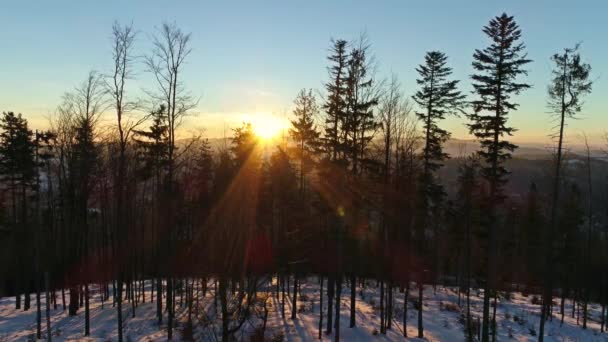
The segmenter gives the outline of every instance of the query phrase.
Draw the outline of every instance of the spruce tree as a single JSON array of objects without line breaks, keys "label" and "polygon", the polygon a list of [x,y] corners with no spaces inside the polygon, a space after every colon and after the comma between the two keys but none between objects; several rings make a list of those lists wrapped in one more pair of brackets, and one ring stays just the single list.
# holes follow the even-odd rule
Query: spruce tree
[{"label": "spruce tree", "polygon": [[523,67],[532,60],[527,58],[524,44],[520,42],[522,32],[513,17],[503,13],[502,15],[491,19],[488,25],[484,27],[483,31],[490,40],[490,45],[482,50],[478,49],[474,52],[472,65],[476,73],[472,75],[474,94],[478,95],[478,99],[473,101],[474,113],[469,115],[471,122],[468,126],[470,131],[480,141],[481,149],[478,153],[485,163],[481,169],[482,176],[486,179],[489,185],[489,191],[488,234],[489,238],[487,250],[488,258],[486,279],[484,291],[482,342],[489,342],[489,310],[491,293],[493,289],[492,278],[494,267],[496,240],[495,226],[497,225],[496,206],[504,199],[503,188],[507,180],[508,172],[504,165],[507,160],[511,158],[511,152],[517,147],[505,138],[512,135],[515,129],[507,125],[509,112],[517,109],[518,104],[512,100],[513,96],[530,87],[528,84],[518,82],[519,77],[528,73]]},{"label": "spruce tree", "polygon": [[304,177],[310,166],[308,163],[319,147],[319,133],[316,128],[314,121],[314,117],[318,114],[319,109],[311,89],[308,90],[302,89],[294,102],[296,106],[293,111],[295,119],[291,121],[291,127],[289,130],[289,136],[293,139],[297,146],[297,154],[300,163],[299,180],[300,193],[304,192]]},{"label": "spruce tree", "polygon": [[162,205],[162,188],[169,161],[169,142],[168,127],[166,121],[166,105],[161,105],[156,109],[151,111],[150,116],[152,122],[148,130],[134,130],[133,137],[135,144],[135,148],[140,166],[137,171],[140,177],[146,180],[152,178],[154,193],[153,202],[155,219],[151,228],[153,237],[152,241],[155,245],[154,256],[156,260],[155,264],[156,288],[157,303],[156,312],[158,324],[162,324],[162,295],[163,257],[162,253],[163,249],[163,245],[160,238],[161,233],[161,229],[159,221],[161,220],[160,212]]},{"label": "spruce tree", "polygon": [[[426,53],[425,62],[416,69],[420,76],[417,82],[420,88],[413,97],[420,109],[416,114],[423,124],[424,133],[423,162],[423,170],[420,181],[420,202],[418,226],[418,245],[420,249],[423,245],[424,230],[430,226],[430,217],[439,210],[443,198],[445,194],[442,186],[436,178],[435,172],[441,167],[443,162],[448,156],[443,150],[442,146],[451,134],[438,126],[440,120],[451,114],[455,114],[462,110],[464,96],[457,89],[458,81],[448,79],[452,71],[447,65],[447,57],[442,52],[434,51]],[[420,304],[418,324],[418,337],[423,339],[422,306]],[[419,278],[419,299],[422,303],[423,280]]]},{"label": "spruce tree", "polygon": [[336,40],[332,42],[331,54],[328,59],[332,64],[328,69],[330,81],[325,85],[327,92],[327,98],[323,108],[326,112],[325,133],[323,138],[326,151],[330,160],[337,161],[338,157],[338,153],[342,151],[343,144],[340,139],[340,128],[344,121],[346,108],[345,100],[346,86],[346,79],[348,56],[346,49],[348,43],[344,40]]},{"label": "spruce tree", "polygon": [[27,120],[20,115],[13,112],[3,112],[0,121],[0,174],[10,190],[12,210],[12,228],[14,235],[16,250],[13,278],[16,283],[16,309],[21,309],[21,291],[25,291],[24,311],[29,309],[28,271],[27,266],[23,262],[27,248],[25,244],[29,235],[27,217],[28,219],[26,195],[27,190],[33,185],[35,170],[35,162],[34,153],[35,147],[32,137],[32,132],[28,127]]}]

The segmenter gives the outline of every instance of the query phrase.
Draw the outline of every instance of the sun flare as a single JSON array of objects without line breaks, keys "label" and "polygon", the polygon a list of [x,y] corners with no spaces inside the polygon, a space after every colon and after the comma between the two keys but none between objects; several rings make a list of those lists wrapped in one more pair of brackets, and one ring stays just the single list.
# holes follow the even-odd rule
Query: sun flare
[{"label": "sun flare", "polygon": [[279,117],[270,114],[264,113],[257,113],[252,115],[248,115],[249,122],[252,124],[253,129],[255,133],[260,139],[265,140],[271,140],[280,136],[286,129],[287,125],[283,119]]}]

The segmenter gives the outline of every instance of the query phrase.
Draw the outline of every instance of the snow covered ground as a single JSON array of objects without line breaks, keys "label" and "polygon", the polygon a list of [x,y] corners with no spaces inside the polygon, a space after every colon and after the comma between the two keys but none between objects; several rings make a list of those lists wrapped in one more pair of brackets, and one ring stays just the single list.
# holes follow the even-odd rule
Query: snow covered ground
[{"label": "snow covered ground", "polygon": [[[357,291],[357,327],[349,328],[350,292],[345,283],[342,295],[341,318],[341,341],[371,341],[375,340],[396,341],[417,341],[417,311],[413,305],[418,291],[411,291],[408,307],[408,339],[403,337],[403,294],[395,290],[394,323],[386,335],[379,334],[379,291],[374,281],[367,281],[365,288]],[[265,336],[267,340],[280,341],[310,341],[318,339],[319,309],[318,281],[310,277],[301,287],[302,300],[298,302],[297,320],[291,320],[291,299],[285,298],[285,319],[280,312],[280,302],[273,294],[270,299],[271,303]],[[50,309],[53,341],[116,341],[116,309],[107,301],[102,309],[97,287],[93,286],[91,305],[91,338],[84,338],[84,309],[79,310],[77,317],[70,317],[62,309],[58,293],[58,310]],[[436,293],[429,285],[424,292],[423,310],[425,339],[429,341],[464,341],[464,329],[457,306],[457,294],[453,289],[437,287]],[[531,304],[533,297],[515,293],[510,300],[500,299],[497,312],[498,341],[536,341],[539,318],[539,306]],[[124,332],[126,341],[166,341],[166,315],[162,326],[158,326],[155,316],[156,303],[150,301],[149,285],[147,286],[146,303],[137,306],[135,317],[132,317],[131,305],[124,304]],[[591,305],[590,318],[586,331],[571,317],[572,301],[568,300],[566,307],[567,314],[562,327],[558,315],[546,325],[546,341],[608,341],[608,333],[600,333],[599,317],[600,305]],[[0,298],[0,341],[20,341],[35,340],[36,326],[35,296],[32,296],[32,307],[29,311],[15,310],[14,298]],[[205,298],[200,300],[199,313],[207,312],[198,316],[208,324],[195,324],[194,335],[196,340],[219,340],[219,322],[216,318],[213,297],[213,285]],[[178,325],[173,340],[179,340],[187,318],[187,308],[177,306]],[[235,335],[239,340],[248,340],[251,333],[260,322],[254,319],[243,325],[240,332]],[[482,298],[477,290],[472,290],[472,313],[477,317],[481,316]],[[46,332],[44,302],[42,297],[43,336]],[[331,341],[334,336],[322,334],[322,340]],[[554,313],[558,314],[559,308],[555,307]],[[324,321],[328,317],[325,309]]]}]

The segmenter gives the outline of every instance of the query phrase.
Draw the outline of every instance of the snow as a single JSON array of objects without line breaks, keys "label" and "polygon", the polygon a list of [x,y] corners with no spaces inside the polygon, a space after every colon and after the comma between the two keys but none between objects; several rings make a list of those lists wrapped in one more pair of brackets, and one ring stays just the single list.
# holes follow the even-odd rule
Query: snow
[{"label": "snow", "polygon": [[[402,320],[404,294],[395,289],[394,296],[395,302],[392,328],[385,335],[379,334],[379,288],[374,281],[367,280],[364,289],[357,288],[356,328],[349,328],[350,302],[350,289],[345,282],[342,293],[340,326],[341,341],[420,341],[417,337],[417,310],[412,306],[418,292],[412,284],[408,306],[408,316],[407,339],[403,337]],[[298,312],[296,320],[291,320],[291,291],[285,299],[285,317],[281,317],[280,306],[281,302],[272,291],[270,309],[265,336],[269,340],[274,337],[278,341],[283,334],[284,341],[310,341],[318,339],[319,310],[318,282],[316,277],[310,277],[301,284],[301,293],[306,299],[298,301]],[[97,286],[93,285],[91,303],[91,337],[84,338],[84,308],[79,309],[77,316],[71,317],[61,307],[61,293],[57,293],[57,310],[51,305],[52,336],[54,341],[117,341],[117,326],[116,311],[111,302],[106,302],[102,308]],[[458,296],[455,290],[450,288],[425,286],[423,302],[424,341],[464,341],[464,329],[456,303]],[[533,295],[525,296],[520,293],[513,293],[510,300],[500,297],[497,312],[497,341],[535,341],[539,338],[530,333],[538,330],[539,316],[539,305],[532,304]],[[599,319],[601,307],[591,303],[588,327],[585,331],[570,315],[572,310],[572,300],[566,300],[564,325],[560,326],[559,306],[554,306],[554,318],[546,324],[546,341],[608,341],[608,333],[600,333]],[[132,317],[131,304],[124,302],[123,309],[125,341],[163,341],[167,339],[166,314],[163,323],[159,328],[156,319],[156,302],[150,302],[150,283],[146,287],[146,303],[137,305],[136,316]],[[0,341],[26,341],[35,339],[36,327],[36,315],[35,296],[32,294],[32,306],[29,311],[15,310],[15,298],[0,298]],[[196,340],[219,340],[221,325],[215,314],[213,295],[213,283],[209,282],[207,297],[200,299],[199,311],[211,318],[208,325],[195,323],[194,335]],[[240,340],[248,340],[251,333],[262,321],[256,316],[247,322],[235,336]],[[471,290],[471,311],[476,320],[481,315],[483,291]],[[178,325],[174,332],[174,340],[180,340],[181,332],[187,319],[187,308],[176,305],[176,313]],[[41,296],[42,306],[42,335],[46,337],[45,305],[44,296]],[[327,318],[327,297],[324,301],[324,329]],[[322,341],[333,341],[333,335],[326,335],[324,331]],[[465,300],[464,295],[461,300],[463,313]],[[274,291],[274,285],[265,288]]]}]

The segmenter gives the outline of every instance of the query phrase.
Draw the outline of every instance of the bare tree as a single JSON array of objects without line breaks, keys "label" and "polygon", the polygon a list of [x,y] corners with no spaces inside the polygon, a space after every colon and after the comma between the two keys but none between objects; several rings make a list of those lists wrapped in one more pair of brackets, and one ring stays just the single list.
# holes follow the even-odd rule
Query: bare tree
[{"label": "bare tree", "polygon": [[[102,76],[95,71],[91,71],[81,85],[71,92],[66,93],[62,104],[59,109],[59,124],[65,132],[60,134],[66,149],[69,153],[64,160],[66,169],[64,175],[69,175],[70,180],[64,179],[64,186],[68,199],[67,208],[69,240],[69,261],[77,260],[83,256],[79,251],[88,251],[89,233],[87,218],[88,202],[93,184],[92,176],[95,165],[95,129],[98,124],[100,115],[107,109],[107,99]],[[90,334],[89,310],[88,276],[85,272],[86,266],[80,263],[77,271],[81,276],[75,278],[84,280],[85,324],[85,337]],[[78,309],[78,296],[80,284],[71,281],[69,315],[75,315]]]},{"label": "bare tree", "polygon": [[[557,138],[556,157],[553,182],[549,225],[544,233],[543,244],[545,251],[544,303],[551,303],[552,283],[552,266],[553,256],[551,252],[553,234],[556,225],[558,205],[560,199],[561,167],[563,157],[564,131],[566,124],[566,119],[575,119],[582,106],[582,98],[591,91],[592,83],[589,79],[591,69],[590,65],[582,62],[577,45],[573,48],[565,48],[562,54],[554,54],[551,59],[555,64],[553,72],[553,78],[548,88],[548,106],[554,118],[557,122],[557,132],[554,137]],[[549,307],[541,311],[540,332],[539,340],[543,339],[544,324]]]},{"label": "bare tree", "polygon": [[[145,57],[145,64],[148,70],[154,77],[156,81],[156,90],[149,92],[154,101],[166,104],[166,118],[169,150],[168,155],[168,172],[165,188],[170,196],[173,186],[175,169],[176,131],[189,111],[196,106],[196,102],[184,88],[181,76],[182,69],[187,58],[192,51],[189,45],[191,33],[185,33],[174,24],[164,23],[157,34],[153,38],[153,48],[150,54]],[[167,280],[168,338],[172,339],[174,310],[173,305],[173,281],[169,276]],[[167,244],[170,251],[172,235],[171,234]],[[169,218],[168,226],[175,220]]]},{"label": "bare tree", "polygon": [[[105,80],[108,93],[112,99],[116,113],[119,149],[117,171],[114,177],[115,213],[114,236],[118,237],[121,231],[125,230],[125,205],[127,193],[125,189],[126,173],[126,153],[128,141],[132,131],[143,119],[135,121],[128,116],[138,104],[126,100],[126,82],[134,75],[132,70],[134,59],[131,53],[136,34],[131,24],[122,26],[116,21],[112,27],[112,35],[113,39],[112,56],[114,63],[112,73]],[[122,322],[122,290],[124,278],[124,270],[118,269],[117,279],[118,291],[117,298],[118,340],[123,341]],[[114,257],[118,256],[117,252],[123,250],[123,240],[117,238],[115,242]],[[136,309],[133,307],[133,315]]]}]

